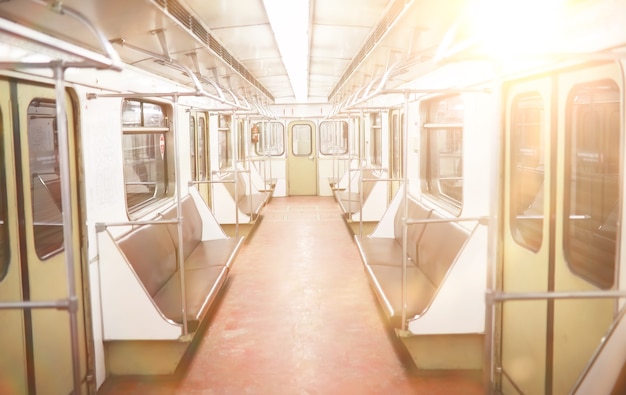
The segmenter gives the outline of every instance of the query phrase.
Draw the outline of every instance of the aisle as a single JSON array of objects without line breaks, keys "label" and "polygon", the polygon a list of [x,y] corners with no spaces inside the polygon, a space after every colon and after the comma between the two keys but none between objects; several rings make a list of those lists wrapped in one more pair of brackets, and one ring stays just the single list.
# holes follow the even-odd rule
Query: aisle
[{"label": "aisle", "polygon": [[274,199],[264,210],[264,217],[241,251],[234,265],[225,294],[215,311],[200,343],[182,378],[169,380],[140,380],[107,382],[100,394],[392,394],[483,394],[481,386],[463,377],[415,377],[404,368],[387,333],[362,268],[358,253],[334,200],[328,197],[291,197]]}]

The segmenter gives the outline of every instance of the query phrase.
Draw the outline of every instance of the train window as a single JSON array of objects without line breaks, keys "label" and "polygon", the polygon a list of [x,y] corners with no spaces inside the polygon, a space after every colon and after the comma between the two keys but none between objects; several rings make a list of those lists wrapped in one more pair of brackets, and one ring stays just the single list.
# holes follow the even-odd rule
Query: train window
[{"label": "train window", "polygon": [[219,169],[223,169],[229,167],[231,163],[230,133],[230,127],[231,117],[228,115],[219,115],[218,122],[218,151]]},{"label": "train window", "polygon": [[325,121],[320,124],[320,153],[324,155],[340,155],[347,154],[348,150],[348,124],[344,121]]},{"label": "train window", "polygon": [[124,100],[122,109],[123,125],[123,136],[122,140],[123,152],[125,189],[128,211],[132,212],[144,206],[155,199],[165,197],[167,193],[167,154],[166,133],[168,133],[166,113],[164,107],[158,104],[134,100]]},{"label": "train window", "polygon": [[190,156],[191,174],[192,180],[205,180],[207,172],[206,152],[208,151],[206,141],[206,123],[204,117],[198,117],[197,122],[197,129],[196,126],[196,117],[190,113]]},{"label": "train window", "polygon": [[402,148],[403,144],[402,143],[403,138],[402,133],[402,128],[404,121],[404,114],[394,111],[391,115],[390,125],[391,135],[391,145],[392,143],[391,152],[392,156],[391,161],[391,177],[398,179],[403,177],[402,160],[403,151]]},{"label": "train window", "polygon": [[285,147],[284,138],[284,125],[279,122],[262,122],[255,125],[258,131],[257,142],[254,141],[254,136],[252,136],[256,154],[260,156],[280,156],[284,154]]},{"label": "train window", "polygon": [[28,106],[28,141],[30,162],[31,198],[31,203],[33,215],[35,248],[37,254],[41,259],[45,259],[63,250],[63,242],[64,244],[61,192],[61,180],[59,164],[59,150],[56,120],[56,101],[47,99],[34,99]]},{"label": "train window", "polygon": [[191,177],[192,180],[197,180],[197,172],[196,151],[197,147],[196,142],[196,124],[194,116],[190,114],[189,122],[190,132],[190,155]]},{"label": "train window", "polygon": [[204,117],[199,117],[197,124],[198,124],[197,131],[197,145],[196,154],[198,162],[198,180],[205,180],[207,173],[207,160],[208,144],[207,134],[206,121]]},{"label": "train window", "polygon": [[596,83],[577,86],[571,91],[568,102],[566,124],[566,167],[564,222],[564,251],[569,264],[573,272],[602,288],[609,288],[614,284],[619,206],[619,193],[621,176],[620,167],[620,129],[620,92],[618,87],[613,81],[602,81]]},{"label": "train window", "polygon": [[544,213],[543,209],[544,191],[544,116],[544,103],[539,93],[526,93],[515,98],[512,104],[511,114],[510,173],[510,223],[512,236],[517,243],[535,252],[540,249],[543,236],[543,225]]},{"label": "train window", "polygon": [[421,173],[422,185],[426,193],[438,200],[460,211],[462,204],[462,188],[463,184],[462,161],[463,113],[464,108],[462,96],[451,96],[426,101],[422,105],[422,109],[425,119],[422,140],[424,156],[422,160]]},{"label": "train window", "polygon": [[371,164],[381,166],[382,164],[382,112],[371,113],[370,116],[371,127],[370,132],[370,156]]},{"label": "train window", "polygon": [[241,161],[245,161],[247,153],[246,152],[246,145],[245,137],[246,135],[244,125],[244,120],[239,118],[238,123],[238,160]]},{"label": "train window", "polygon": [[[8,272],[9,261],[10,255],[8,235],[8,226],[7,222],[8,218],[7,205],[7,194],[5,169],[6,169],[4,158],[4,138],[3,134],[2,123],[0,122],[0,203],[0,281],[2,281]],[[0,115],[0,121],[2,120],[1,113]]]},{"label": "train window", "polygon": [[352,120],[353,132],[349,138],[352,143],[350,148],[351,154],[357,157],[364,157],[362,149],[365,145],[362,137],[363,133],[361,132],[362,128],[362,123],[359,118],[355,117]]},{"label": "train window", "polygon": [[298,124],[293,126],[292,131],[292,151],[293,155],[298,156],[307,156],[313,154],[313,142],[312,138],[313,136],[313,132],[310,125],[306,124]]}]

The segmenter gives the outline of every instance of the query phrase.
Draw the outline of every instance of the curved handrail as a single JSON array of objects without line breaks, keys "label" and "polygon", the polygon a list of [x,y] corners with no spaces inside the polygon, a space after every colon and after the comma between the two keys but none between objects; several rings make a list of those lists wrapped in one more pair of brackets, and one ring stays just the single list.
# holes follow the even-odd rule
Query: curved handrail
[{"label": "curved handrail", "polygon": [[122,69],[122,63],[118,53],[116,51],[100,30],[99,30],[81,13],[69,7],[63,5],[59,0],[52,3],[48,3],[41,0],[31,0],[34,2],[40,4],[61,15],[67,15],[73,18],[85,26],[96,38],[101,47],[110,61],[110,64],[106,65],[106,68],[110,68],[119,71]]},{"label": "curved handrail", "polygon": [[365,88],[365,93],[359,98],[355,98],[350,104],[345,107],[345,109],[349,109],[354,107],[367,101],[375,97],[381,93],[392,74],[396,69],[402,62],[402,60],[399,60],[394,63],[388,68],[380,79],[378,84],[376,88],[373,92],[369,93],[371,86],[375,80],[374,80],[364,87],[359,90],[355,96],[358,96]]},{"label": "curved handrail", "polygon": [[203,86],[196,74],[190,68],[178,61],[168,56],[164,56],[127,43],[124,38],[119,38],[111,41],[114,43],[123,46],[124,46],[147,55],[159,61],[170,65],[186,73],[191,79],[195,88],[195,94],[198,96],[203,96],[217,101],[221,103],[237,109],[249,110],[249,108],[244,107],[235,102],[232,102],[226,99],[223,93],[223,89],[219,85],[213,81],[206,78],[202,79],[215,88],[217,95],[208,92]]}]

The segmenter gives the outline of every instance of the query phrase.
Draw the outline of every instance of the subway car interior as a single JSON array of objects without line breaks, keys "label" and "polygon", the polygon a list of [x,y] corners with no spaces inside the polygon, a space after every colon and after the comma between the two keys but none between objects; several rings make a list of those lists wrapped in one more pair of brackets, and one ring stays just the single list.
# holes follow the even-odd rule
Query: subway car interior
[{"label": "subway car interior", "polygon": [[626,232],[620,232],[626,193],[626,0],[2,0],[0,8],[0,394],[432,394],[547,395],[626,394],[626,258]]}]

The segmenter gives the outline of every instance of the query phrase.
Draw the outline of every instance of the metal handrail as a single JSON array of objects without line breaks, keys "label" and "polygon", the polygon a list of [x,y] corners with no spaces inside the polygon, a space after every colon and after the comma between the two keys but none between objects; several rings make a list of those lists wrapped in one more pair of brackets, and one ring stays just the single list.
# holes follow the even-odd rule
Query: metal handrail
[{"label": "metal handrail", "polygon": [[104,231],[109,227],[133,226],[137,226],[157,224],[176,224],[180,222],[177,220],[170,220],[159,219],[155,220],[146,220],[132,221],[110,222],[95,222],[95,229],[97,233]]},{"label": "metal handrail", "polygon": [[[45,6],[49,9],[63,15],[67,15],[75,19],[88,28],[96,37],[106,55],[97,54],[82,48],[28,28],[13,22],[0,18],[0,30],[9,34],[49,48],[53,48],[71,56],[75,56],[84,60],[84,62],[67,62],[63,64],[67,68],[98,68],[111,69],[117,71],[122,70],[122,64],[117,53],[106,39],[101,32],[97,30],[89,20],[80,13],[71,8],[64,6],[58,1],[52,6],[46,2],[38,1],[34,2]],[[33,62],[25,62],[21,63],[9,62],[0,62],[0,68],[52,68],[53,66],[48,62],[41,63]]]},{"label": "metal handrail", "polygon": [[[486,302],[487,306],[491,306],[496,303],[503,303],[509,301],[559,300],[568,299],[611,299],[626,298],[626,291],[615,290],[597,291],[565,291],[543,292],[504,292],[487,290],[486,295]],[[580,386],[584,380],[593,364],[606,345],[606,341],[612,334],[617,326],[617,323],[622,319],[626,313],[626,308],[623,308],[614,320],[609,329],[594,353],[592,357],[579,377],[570,393],[574,393]],[[502,373],[519,394],[523,394],[520,388],[515,382],[511,376],[507,374],[503,366],[494,367],[497,372]]]},{"label": "metal handrail", "polygon": [[198,184],[212,184],[229,183],[233,183],[237,181],[233,180],[220,179],[218,180],[193,180],[188,182],[188,186],[192,186]]},{"label": "metal handrail", "polygon": [[[83,15],[69,7],[64,7],[59,1],[48,8],[63,15],[67,15],[84,25],[94,34],[107,55],[100,55],[4,19],[0,19],[0,31],[42,46],[54,49],[68,55],[80,58],[80,62],[65,62],[61,60],[55,60],[48,62],[0,62],[0,69],[28,69],[35,68],[52,70],[55,89],[57,128],[59,143],[59,161],[61,184],[61,201],[63,224],[63,246],[65,253],[65,262],[67,285],[67,298],[53,301],[1,302],[0,308],[17,308],[21,309],[44,308],[54,308],[67,310],[69,314],[69,322],[73,392],[77,394],[81,392],[82,380],[80,366],[80,353],[78,319],[78,301],[75,277],[75,264],[73,238],[73,220],[71,190],[71,177],[69,161],[69,138],[68,138],[65,83],[65,70],[69,68],[91,68],[121,70],[121,62],[118,55],[100,32]],[[35,1],[39,4],[50,6],[47,2]]]},{"label": "metal handrail", "polygon": [[440,218],[424,219],[416,220],[406,219],[405,222],[408,225],[438,223],[466,222],[476,221],[480,224],[484,225],[488,225],[489,217],[485,216],[478,216],[476,217],[462,217],[444,218]]},{"label": "metal handrail", "polygon": [[61,299],[54,301],[28,301],[6,302],[0,301],[0,310],[5,309],[69,309],[73,304],[68,297],[67,299]]},{"label": "metal handrail", "polygon": [[87,96],[90,99],[100,97],[131,97],[138,94],[140,97],[151,96],[202,96],[212,99],[236,109],[249,111],[252,108],[243,106],[238,103],[229,101],[225,97],[222,89],[214,81],[204,78],[205,81],[214,87],[218,95],[207,92],[196,75],[190,68],[170,57],[152,52],[128,43],[124,38],[119,38],[111,41],[119,45],[147,55],[159,61],[181,70],[187,74],[194,84],[195,92],[176,92],[154,93],[114,94],[98,94],[92,93]]}]

